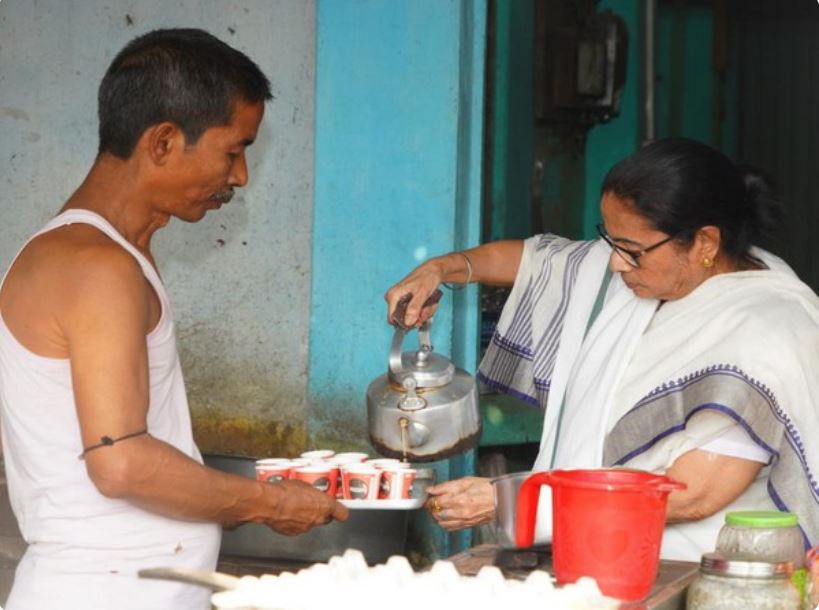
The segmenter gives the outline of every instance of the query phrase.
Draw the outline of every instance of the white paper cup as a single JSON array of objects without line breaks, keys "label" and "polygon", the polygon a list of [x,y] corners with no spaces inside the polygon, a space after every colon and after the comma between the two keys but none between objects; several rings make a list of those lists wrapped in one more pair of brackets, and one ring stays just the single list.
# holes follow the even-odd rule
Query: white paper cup
[{"label": "white paper cup", "polygon": [[313,464],[313,465],[297,467],[292,469],[290,476],[291,479],[303,481],[311,485],[318,490],[324,492],[332,497],[336,496],[338,476],[338,470],[333,466],[329,464]]},{"label": "white paper cup", "polygon": [[359,452],[341,452],[343,453],[338,453],[333,456],[333,459],[337,461],[339,464],[343,463],[347,463],[364,462],[369,457],[367,453]]},{"label": "white paper cup", "polygon": [[373,500],[378,498],[380,481],[382,471],[361,463],[341,465],[341,471],[343,490],[343,498],[352,500],[359,499]]},{"label": "white paper cup", "polygon": [[294,466],[290,460],[270,459],[260,460],[255,463],[256,478],[258,481],[271,482],[276,482],[288,479]]},{"label": "white paper cup", "polygon": [[327,465],[334,470],[335,476],[337,481],[335,499],[343,499],[343,489],[341,468],[346,462],[338,461],[333,457],[322,463]]},{"label": "white paper cup", "polygon": [[334,456],[335,454],[334,450],[324,449],[319,449],[317,450],[307,451],[300,454],[300,458],[308,459],[312,461],[321,460],[326,460]]},{"label": "white paper cup", "polygon": [[279,464],[284,463],[290,463],[293,461],[291,458],[281,457],[276,457],[274,458],[265,458],[256,460],[254,464],[258,465]]},{"label": "white paper cup", "polygon": [[379,490],[379,498],[392,500],[405,499],[411,498],[412,486],[416,476],[416,469],[399,467],[394,469],[388,467],[381,470],[381,480]]}]

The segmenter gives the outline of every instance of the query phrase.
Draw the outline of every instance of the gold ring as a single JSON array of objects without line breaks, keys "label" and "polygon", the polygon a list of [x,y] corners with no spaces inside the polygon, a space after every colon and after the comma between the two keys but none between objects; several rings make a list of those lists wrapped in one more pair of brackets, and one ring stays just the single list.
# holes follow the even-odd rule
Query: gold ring
[{"label": "gold ring", "polygon": [[434,497],[432,501],[432,511],[437,514],[441,512],[442,508],[437,497]]}]

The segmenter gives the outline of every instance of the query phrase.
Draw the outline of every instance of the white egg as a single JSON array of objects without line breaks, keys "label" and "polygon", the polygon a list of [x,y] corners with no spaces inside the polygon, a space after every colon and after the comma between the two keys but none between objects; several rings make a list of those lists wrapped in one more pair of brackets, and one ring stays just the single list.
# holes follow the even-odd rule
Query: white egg
[{"label": "white egg", "polygon": [[538,591],[551,592],[555,588],[551,576],[548,572],[541,570],[535,570],[528,575],[525,581],[526,586]]},{"label": "white egg", "polygon": [[483,583],[488,583],[497,586],[503,586],[505,579],[501,570],[495,566],[483,566],[479,571],[476,578]]},{"label": "white egg", "polygon": [[414,575],[414,571],[406,557],[395,555],[389,558],[386,563],[386,568],[401,582],[409,581]]},{"label": "white egg", "polygon": [[459,581],[461,577],[458,572],[453,563],[448,561],[439,560],[434,563],[430,571],[430,575],[434,583],[444,586],[451,585]]},{"label": "white egg", "polygon": [[347,576],[354,578],[364,573],[368,570],[368,566],[363,554],[358,549],[348,549],[344,554],[342,559],[343,573]]},{"label": "white egg", "polygon": [[220,610],[244,610],[252,607],[251,604],[252,600],[250,600],[244,595],[236,591],[225,591],[221,592],[215,593],[211,596],[211,603]]},{"label": "white egg", "polygon": [[252,587],[259,579],[254,576],[242,576],[237,584],[237,588],[248,587]]},{"label": "white egg", "polygon": [[600,590],[595,580],[590,577],[585,576],[578,579],[575,584],[577,588],[585,592],[591,593],[599,595],[600,594]]},{"label": "white egg", "polygon": [[385,564],[369,567],[361,551],[349,550],[342,556],[334,556],[325,564],[316,564],[295,574],[265,575],[260,578],[242,577],[235,590],[212,595],[213,605],[219,610],[277,610],[284,608],[292,610],[382,610],[386,605],[392,610],[412,610],[434,608],[459,609],[547,607],[551,610],[613,610],[619,606],[616,600],[603,597],[593,579],[583,578],[576,583],[556,588],[549,574],[543,571],[533,571],[524,581],[508,580],[496,566],[485,566],[474,576],[461,576],[451,561],[436,561],[429,571],[415,573],[405,556],[391,556]]},{"label": "white egg", "polygon": [[457,596],[461,601],[457,604],[459,607],[472,609],[477,608],[485,608],[492,602],[487,597],[485,593],[471,587],[459,586],[455,591],[457,592]]}]

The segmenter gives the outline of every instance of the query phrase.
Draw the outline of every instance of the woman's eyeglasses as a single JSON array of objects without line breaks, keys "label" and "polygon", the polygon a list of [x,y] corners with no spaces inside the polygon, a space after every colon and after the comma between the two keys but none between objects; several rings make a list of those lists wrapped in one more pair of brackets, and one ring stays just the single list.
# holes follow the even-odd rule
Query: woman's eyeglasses
[{"label": "woman's eyeglasses", "polygon": [[634,268],[639,268],[640,266],[638,259],[647,253],[665,244],[674,239],[678,235],[672,235],[664,239],[659,242],[640,250],[632,250],[624,248],[614,243],[610,236],[606,232],[603,224],[597,224],[596,228],[599,235],[627,264]]}]

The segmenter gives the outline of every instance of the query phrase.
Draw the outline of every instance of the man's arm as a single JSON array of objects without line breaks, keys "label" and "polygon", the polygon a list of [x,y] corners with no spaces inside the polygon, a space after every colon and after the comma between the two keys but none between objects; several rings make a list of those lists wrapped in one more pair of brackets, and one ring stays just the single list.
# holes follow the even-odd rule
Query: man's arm
[{"label": "man's arm", "polygon": [[[145,429],[149,400],[148,362],[146,336],[156,322],[157,298],[134,258],[117,247],[98,247],[82,251],[71,268],[71,277],[66,283],[65,308],[57,320],[68,345],[77,412],[84,448],[97,444],[103,436],[116,438]],[[148,435],[141,435],[89,452],[86,456],[87,471],[97,488],[106,496],[126,499],[149,510],[177,518],[214,521],[230,525],[248,521],[263,523],[282,533],[295,534],[333,519],[346,519],[347,509],[325,494],[297,481],[269,484],[209,469],[167,444]]]}]

